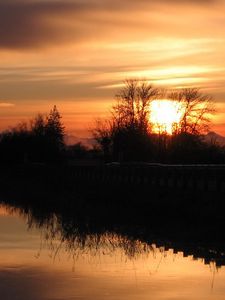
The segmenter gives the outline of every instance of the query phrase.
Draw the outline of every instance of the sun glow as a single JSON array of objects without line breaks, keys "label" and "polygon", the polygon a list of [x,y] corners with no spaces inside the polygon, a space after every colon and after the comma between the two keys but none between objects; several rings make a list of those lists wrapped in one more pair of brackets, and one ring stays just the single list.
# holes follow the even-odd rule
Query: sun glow
[{"label": "sun glow", "polygon": [[175,128],[178,128],[183,115],[183,110],[182,106],[179,102],[175,101],[167,100],[155,100],[151,103],[150,112],[150,121],[152,124],[152,129],[154,133],[164,133],[171,134],[173,133]]}]

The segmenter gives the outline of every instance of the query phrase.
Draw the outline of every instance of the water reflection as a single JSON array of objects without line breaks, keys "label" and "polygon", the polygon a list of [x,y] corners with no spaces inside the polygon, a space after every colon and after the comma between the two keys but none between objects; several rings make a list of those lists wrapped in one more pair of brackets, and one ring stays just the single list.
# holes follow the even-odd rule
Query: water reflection
[{"label": "water reflection", "polygon": [[[57,215],[54,213],[49,213],[45,215],[42,211],[41,215],[34,210],[20,207],[14,207],[5,205],[0,208],[12,215],[18,215],[25,221],[29,230],[38,229],[41,233],[41,248],[45,245],[52,251],[54,259],[59,253],[62,250],[66,251],[74,257],[84,254],[89,254],[93,256],[104,254],[110,255],[116,251],[119,251],[125,255],[128,259],[135,259],[141,255],[147,257],[150,252],[154,252],[157,249],[155,245],[150,245],[145,242],[135,239],[130,238],[130,237],[113,232],[105,231],[93,233],[87,224],[81,224],[75,219],[66,217],[62,215]],[[159,251],[165,251],[162,246]]]},{"label": "water reflection", "polygon": [[[215,252],[207,260],[207,256],[211,253],[209,249],[196,249],[187,243],[178,245],[173,250],[166,246],[159,246],[160,242],[156,245],[146,238],[138,228],[139,238],[137,232],[115,226],[113,231],[109,226],[102,227],[97,224],[93,225],[91,221],[82,217],[73,210],[59,211],[55,209],[43,209],[43,205],[32,206],[28,204],[19,206],[3,204],[0,210],[0,277],[0,291],[3,299],[26,299],[30,300],[43,299],[132,299],[154,299],[158,300],[171,299],[224,299],[225,293],[225,269],[216,267]],[[217,256],[223,257],[223,254],[218,252]]]},{"label": "water reflection", "polygon": [[0,207],[0,210],[10,215],[19,215],[26,223],[28,229],[38,229],[41,234],[41,245],[47,246],[52,252],[54,259],[63,248],[74,257],[88,253],[93,256],[106,253],[109,254],[117,250],[121,251],[128,259],[134,259],[140,256],[146,256],[157,251],[163,252],[166,257],[167,252],[175,254],[182,254],[183,258],[191,256],[193,260],[202,260],[203,263],[213,265],[217,268],[225,265],[225,247],[213,248],[208,245],[204,246],[197,246],[190,241],[184,242],[157,240],[157,244],[152,241],[141,233],[140,229],[130,228],[129,230],[117,226],[112,229],[107,227],[107,222],[103,228],[101,224],[92,224],[86,219],[80,218],[80,215],[75,212],[62,211],[57,213],[52,210],[47,210],[43,209],[38,206],[12,206],[5,203]]}]

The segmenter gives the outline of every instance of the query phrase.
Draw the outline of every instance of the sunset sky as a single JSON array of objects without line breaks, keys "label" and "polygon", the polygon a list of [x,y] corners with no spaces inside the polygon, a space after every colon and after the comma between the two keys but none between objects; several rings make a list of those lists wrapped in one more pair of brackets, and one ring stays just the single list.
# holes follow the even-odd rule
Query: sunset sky
[{"label": "sunset sky", "polygon": [[149,79],[154,85],[172,88],[191,86],[202,88],[202,91],[212,94],[216,102],[217,114],[213,121],[213,130],[225,136],[225,0],[160,0],[154,1],[144,0],[0,0],[0,131],[23,120],[28,120],[39,112],[48,113],[55,103],[63,116],[63,121],[68,131],[75,136],[86,137],[95,117],[106,115],[117,91],[124,79],[133,77]]}]

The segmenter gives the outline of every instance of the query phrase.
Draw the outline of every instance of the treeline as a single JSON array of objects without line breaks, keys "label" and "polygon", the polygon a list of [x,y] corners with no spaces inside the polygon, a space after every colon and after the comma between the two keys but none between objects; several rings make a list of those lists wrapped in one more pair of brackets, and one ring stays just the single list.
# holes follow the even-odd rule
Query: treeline
[{"label": "treeline", "polygon": [[66,145],[66,135],[64,126],[61,119],[62,117],[55,105],[48,115],[39,114],[28,122],[20,123],[16,126],[0,133],[0,164],[41,163],[73,163],[74,161],[77,163],[86,161],[87,164],[94,163],[98,160],[99,161],[103,160],[102,150],[97,147],[90,148],[80,143],[76,143],[72,145]]},{"label": "treeline", "polygon": [[139,128],[132,127],[118,128],[114,128],[107,132],[108,136],[106,136],[106,131],[102,136],[97,138],[99,142],[99,148],[103,155],[106,162],[114,161],[121,162],[151,162],[175,164],[197,164],[195,163],[210,164],[225,163],[225,147],[221,145],[214,140],[206,140],[205,135],[186,133],[182,132],[175,134],[169,135],[165,133],[158,134],[149,132],[140,132]]},{"label": "treeline", "polygon": [[[179,164],[206,163],[225,163],[225,149],[214,141],[210,142],[205,140],[205,134],[209,130],[210,120],[215,111],[211,95],[203,94],[197,89],[191,88],[172,91],[167,91],[155,88],[146,81],[127,80],[122,89],[116,94],[116,103],[112,106],[111,115],[107,120],[97,120],[92,132],[96,144],[90,149],[80,143],[68,146],[65,142],[65,129],[61,121],[61,116],[55,105],[47,116],[39,114],[28,123],[23,123],[0,134],[0,163],[16,163],[37,162],[46,163],[71,162],[93,163],[97,161],[106,162],[151,162]],[[166,99],[178,104],[179,122],[172,123],[172,131],[170,135],[163,123],[152,123],[150,118],[152,101],[156,101],[160,99]]]},{"label": "treeline", "polygon": [[64,127],[61,122],[61,116],[55,105],[47,116],[39,114],[28,123],[21,123],[15,127],[1,133],[0,136],[0,160],[2,163],[41,162],[56,162],[62,160],[63,158],[65,147],[64,139],[65,131]]},{"label": "treeline", "polygon": [[[104,155],[106,161],[140,161],[189,164],[194,163],[225,163],[225,149],[215,142],[206,142],[204,138],[209,129],[211,117],[215,113],[212,96],[201,93],[199,89],[193,88],[189,88],[172,91],[161,90],[154,87],[146,81],[131,80],[127,80],[124,86],[116,96],[116,104],[112,107],[111,116],[106,120],[97,120],[93,133],[99,147]],[[180,117],[179,122],[172,123],[172,134],[168,134],[166,124],[158,123],[151,123],[151,103],[160,99],[166,99],[178,105],[177,112]]]}]

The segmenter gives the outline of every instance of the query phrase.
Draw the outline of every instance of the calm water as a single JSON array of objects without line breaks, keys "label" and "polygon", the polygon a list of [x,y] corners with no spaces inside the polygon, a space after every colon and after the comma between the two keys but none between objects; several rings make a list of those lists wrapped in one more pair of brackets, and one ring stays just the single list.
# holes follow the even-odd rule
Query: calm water
[{"label": "calm water", "polygon": [[162,247],[158,248],[154,245],[149,245],[110,233],[99,235],[88,235],[84,238],[77,236],[75,227],[72,235],[67,235],[67,231],[59,227],[57,218],[53,217],[48,220],[37,222],[38,218],[33,218],[31,214],[22,212],[18,209],[2,205],[0,209],[0,291],[1,299],[8,300],[28,300],[55,299],[59,300],[86,299],[94,300],[107,299],[155,299],[174,299],[201,300],[214,299],[225,299],[225,267],[217,268],[213,263],[205,264],[203,259],[195,259],[191,256],[184,257],[182,252],[175,253],[172,249],[166,250]]}]

